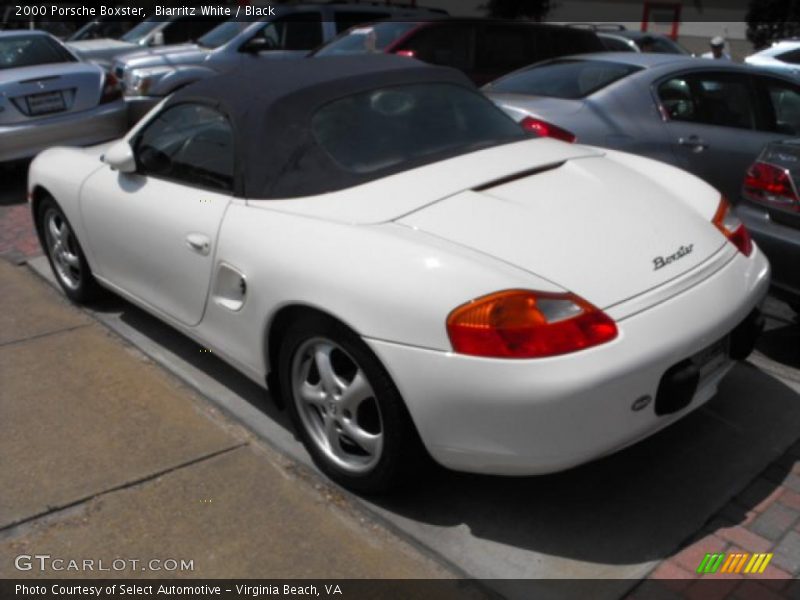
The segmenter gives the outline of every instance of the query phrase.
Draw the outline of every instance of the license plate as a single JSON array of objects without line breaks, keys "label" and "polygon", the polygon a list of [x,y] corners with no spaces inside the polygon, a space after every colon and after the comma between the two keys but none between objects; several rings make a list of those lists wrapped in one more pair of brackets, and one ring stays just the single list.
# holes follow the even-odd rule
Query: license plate
[{"label": "license plate", "polygon": [[728,338],[726,337],[694,355],[691,360],[700,371],[700,379],[704,380],[726,364],[728,361]]},{"label": "license plate", "polygon": [[30,95],[26,98],[30,115],[38,115],[62,111],[66,108],[62,91],[54,91]]}]

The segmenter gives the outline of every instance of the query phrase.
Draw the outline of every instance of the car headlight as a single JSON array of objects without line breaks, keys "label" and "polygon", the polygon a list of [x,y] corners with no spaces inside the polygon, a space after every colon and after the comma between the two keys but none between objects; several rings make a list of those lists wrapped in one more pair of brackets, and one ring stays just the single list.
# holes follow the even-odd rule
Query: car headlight
[{"label": "car headlight", "polygon": [[169,73],[175,70],[171,67],[157,67],[159,68],[137,69],[133,70],[125,79],[125,96],[147,96],[155,83],[156,83]]}]

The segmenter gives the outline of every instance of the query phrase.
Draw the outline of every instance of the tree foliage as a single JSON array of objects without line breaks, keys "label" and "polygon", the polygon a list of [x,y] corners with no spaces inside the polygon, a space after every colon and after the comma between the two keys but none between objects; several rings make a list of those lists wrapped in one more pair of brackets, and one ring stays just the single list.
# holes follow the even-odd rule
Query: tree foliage
[{"label": "tree foliage", "polygon": [[770,45],[774,41],[800,35],[800,0],[751,0],[746,17],[747,25],[747,37],[757,49]]},{"label": "tree foliage", "polygon": [[488,16],[493,18],[510,19],[526,18],[536,20],[542,20],[551,8],[551,0],[489,0],[486,6],[488,12]]}]

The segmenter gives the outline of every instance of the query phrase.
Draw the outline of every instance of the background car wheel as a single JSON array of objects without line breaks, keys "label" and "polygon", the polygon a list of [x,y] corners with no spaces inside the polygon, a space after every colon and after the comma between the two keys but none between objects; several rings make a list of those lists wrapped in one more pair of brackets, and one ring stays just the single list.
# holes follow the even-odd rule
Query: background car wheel
[{"label": "background car wheel", "polygon": [[370,493],[384,492],[405,482],[409,475],[426,465],[427,455],[399,392],[378,360],[362,340],[345,326],[325,317],[314,315],[289,326],[282,340],[279,358],[279,374],[286,404],[299,437],[319,468],[337,483],[355,491]]},{"label": "background car wheel", "polygon": [[45,252],[57,281],[68,297],[78,303],[86,303],[98,297],[100,288],[92,274],[76,236],[64,213],[52,198],[48,197],[43,200],[38,208],[37,222]]}]

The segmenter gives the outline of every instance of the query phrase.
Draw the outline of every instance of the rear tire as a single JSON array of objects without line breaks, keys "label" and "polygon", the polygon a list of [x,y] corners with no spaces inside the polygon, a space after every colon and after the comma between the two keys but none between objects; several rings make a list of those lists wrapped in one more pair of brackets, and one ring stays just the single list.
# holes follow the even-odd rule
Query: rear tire
[{"label": "rear tire", "polygon": [[311,315],[288,326],[281,343],[279,358],[279,376],[285,402],[298,435],[317,466],[330,478],[344,487],[361,493],[381,493],[400,486],[417,470],[427,462],[427,454],[399,392],[386,371],[372,352],[358,336],[342,324],[321,315]]},{"label": "rear tire", "polygon": [[99,297],[102,291],[94,278],[82,249],[67,218],[53,198],[48,196],[41,201],[37,213],[37,223],[41,241],[55,278],[66,295],[73,301],[79,304],[85,304]]}]

